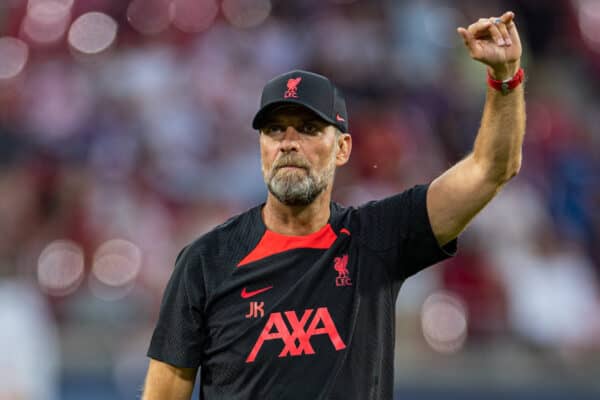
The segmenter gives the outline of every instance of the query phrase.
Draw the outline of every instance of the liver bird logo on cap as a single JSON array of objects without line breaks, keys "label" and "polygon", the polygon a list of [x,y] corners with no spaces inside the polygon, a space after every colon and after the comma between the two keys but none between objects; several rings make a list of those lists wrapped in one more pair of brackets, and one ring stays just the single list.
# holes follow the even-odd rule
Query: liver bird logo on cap
[{"label": "liver bird logo on cap", "polygon": [[296,78],[292,78],[287,81],[287,89],[285,93],[284,94],[284,98],[298,98],[298,87],[301,81],[302,81],[302,77],[298,77]]}]

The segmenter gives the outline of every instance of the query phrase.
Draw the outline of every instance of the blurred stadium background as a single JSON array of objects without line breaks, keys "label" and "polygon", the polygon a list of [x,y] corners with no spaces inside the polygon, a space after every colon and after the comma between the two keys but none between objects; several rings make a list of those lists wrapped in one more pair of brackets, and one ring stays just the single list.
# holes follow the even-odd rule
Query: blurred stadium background
[{"label": "blurred stadium background", "polygon": [[478,126],[486,89],[484,68],[469,58],[454,28],[513,9],[525,47],[528,123],[522,171],[462,237],[459,256],[406,281],[397,305],[396,396],[403,399],[600,399],[600,112],[600,0],[389,1],[385,0],[1,0],[0,7],[0,400],[132,399],[138,396],[147,365],[145,353],[175,256],[182,246],[232,215],[264,200],[265,191],[260,174],[257,138],[250,125],[264,81],[293,67],[307,68],[332,77],[346,92],[355,147],[350,164],[338,171],[334,199],[345,205],[359,204],[430,180],[469,152]]}]

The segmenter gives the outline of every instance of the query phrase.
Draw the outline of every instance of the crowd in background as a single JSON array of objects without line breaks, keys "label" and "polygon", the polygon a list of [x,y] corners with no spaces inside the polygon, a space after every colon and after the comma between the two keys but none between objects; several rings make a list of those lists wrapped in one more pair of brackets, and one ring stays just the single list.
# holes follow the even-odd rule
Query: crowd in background
[{"label": "crowd in background", "polygon": [[[265,19],[247,26],[228,17],[226,10],[219,10],[202,32],[185,32],[172,25],[158,32],[143,32],[133,23],[129,1],[75,0],[71,18],[95,10],[111,16],[118,23],[118,36],[109,49],[93,56],[79,54],[61,39],[50,44],[35,44],[22,33],[21,22],[28,6],[25,0],[0,4],[0,36],[20,37],[29,47],[27,64],[18,76],[3,80],[0,66],[0,399],[32,385],[29,399],[60,398],[58,384],[69,385],[73,376],[110,375],[124,398],[130,398],[146,367],[145,353],[157,314],[161,296],[179,248],[229,217],[265,200],[266,193],[260,170],[257,134],[249,124],[258,106],[261,88],[269,78],[293,68],[307,69],[329,76],[345,92],[354,147],[350,163],[337,171],[334,200],[344,205],[357,205],[431,180],[471,151],[485,97],[485,68],[470,59],[455,28],[512,8],[524,45],[523,65],[526,72],[527,127],[521,172],[461,236],[458,256],[413,278],[421,288],[408,288],[398,307],[399,320],[420,313],[426,294],[441,290],[459,300],[468,315],[467,339],[460,351],[508,340],[544,355],[555,354],[571,366],[600,355],[600,72],[600,9],[595,0],[432,1],[222,1],[247,7],[269,5]],[[414,346],[424,352],[433,351],[414,338]],[[8,378],[34,375],[33,383]],[[56,397],[47,393],[55,383]]]}]

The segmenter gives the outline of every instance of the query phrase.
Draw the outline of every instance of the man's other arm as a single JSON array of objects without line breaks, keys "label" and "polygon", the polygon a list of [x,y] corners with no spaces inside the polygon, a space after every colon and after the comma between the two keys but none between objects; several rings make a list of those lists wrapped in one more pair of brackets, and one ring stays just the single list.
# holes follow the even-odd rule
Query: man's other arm
[{"label": "man's other arm", "polygon": [[193,391],[197,368],[181,368],[170,365],[151,358],[144,386],[142,400],[190,400]]},{"label": "man's other arm", "polygon": [[[517,174],[520,168],[522,155],[521,149],[525,132],[525,105],[523,84],[505,95],[494,89],[488,87],[485,105],[480,128],[476,137],[473,152],[433,181],[430,186],[427,196],[427,208],[432,229],[439,244],[444,245],[458,236],[472,219],[500,190],[504,184]],[[500,80],[510,79],[520,69],[521,45],[518,33],[513,20],[515,14],[508,12],[501,17],[502,23],[493,24],[491,19],[482,19],[465,29],[458,28],[473,58],[487,65],[490,72],[495,79]],[[511,44],[499,45],[501,37],[511,39]]]}]

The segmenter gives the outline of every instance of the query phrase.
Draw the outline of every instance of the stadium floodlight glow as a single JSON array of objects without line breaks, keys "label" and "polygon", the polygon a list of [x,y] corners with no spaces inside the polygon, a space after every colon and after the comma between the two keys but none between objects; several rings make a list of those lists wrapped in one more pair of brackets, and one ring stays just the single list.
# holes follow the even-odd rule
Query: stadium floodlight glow
[{"label": "stadium floodlight glow", "polygon": [[68,41],[71,47],[82,53],[89,54],[96,54],[105,50],[111,46],[115,40],[117,35],[118,25],[114,19],[104,13],[96,12],[90,12],[80,16],[77,20],[73,22],[68,35]]},{"label": "stadium floodlight glow", "polygon": [[173,25],[183,32],[191,33],[200,32],[208,29],[217,16],[219,9],[219,7],[215,0],[206,0],[202,1],[194,0],[173,0],[173,21]]},{"label": "stadium floodlight glow", "polygon": [[258,26],[266,20],[270,15],[272,6],[270,0],[223,0],[222,6],[223,13],[227,20],[235,27],[244,29]]},{"label": "stadium floodlight glow", "polygon": [[127,11],[127,18],[130,24],[134,29],[143,34],[150,35],[161,33],[169,27],[172,19],[172,5],[171,0],[133,0],[129,5]]},{"label": "stadium floodlight glow", "polygon": [[54,43],[60,40],[65,33],[71,17],[71,8],[72,4],[63,0],[37,0],[28,4],[27,11],[22,24],[22,30],[26,37],[35,43],[45,45]]},{"label": "stadium floodlight glow", "polygon": [[66,240],[56,240],[45,247],[38,258],[37,275],[39,285],[44,292],[54,296],[65,296],[75,291],[79,286],[83,279],[84,271],[84,257],[83,248],[74,242]]},{"label": "stadium floodlight glow", "polygon": [[11,37],[0,37],[0,80],[8,80],[17,77],[24,69],[28,61],[29,51],[27,44],[19,39]]}]

